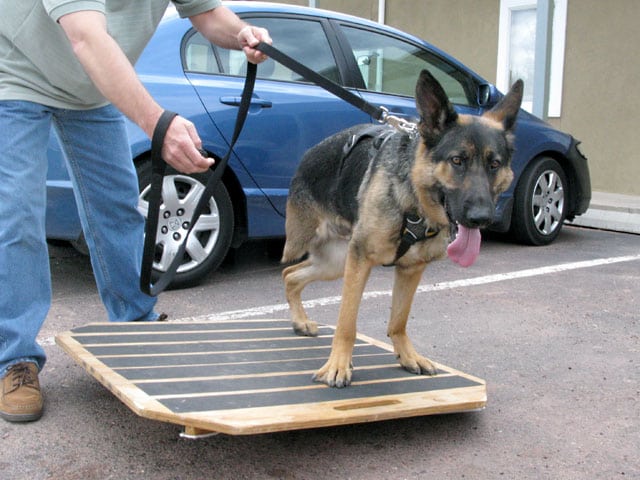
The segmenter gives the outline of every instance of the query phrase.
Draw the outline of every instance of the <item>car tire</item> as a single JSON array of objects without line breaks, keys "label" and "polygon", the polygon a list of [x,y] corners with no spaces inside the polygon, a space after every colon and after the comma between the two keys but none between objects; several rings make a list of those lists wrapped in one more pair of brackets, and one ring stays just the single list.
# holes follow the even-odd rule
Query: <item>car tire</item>
[{"label": "car tire", "polygon": [[522,174],[515,192],[513,213],[511,224],[511,234],[519,243],[538,246],[548,245],[556,239],[560,232],[565,219],[568,206],[567,189],[568,185],[565,173],[557,161],[548,157],[541,157],[530,163]]},{"label": "car tire", "polygon": [[78,238],[69,242],[74,249],[81,254],[85,256],[90,256],[89,249],[82,230]]},{"label": "car tire", "polygon": [[[219,267],[231,247],[234,225],[234,213],[230,196],[224,184],[219,181],[208,204],[204,209],[196,227],[190,234],[184,257],[169,288],[182,288],[195,285],[201,282],[205,276]],[[152,276],[152,280],[155,281],[169,268],[171,253],[176,251],[184,239],[192,213],[198,202],[212,172],[188,175],[180,173],[168,166],[163,183],[163,201],[161,207]],[[151,161],[145,161],[137,165],[140,192],[138,209],[146,217],[148,209],[148,197],[151,179]],[[167,204],[174,205],[177,210],[173,212]],[[166,234],[161,232],[164,226]]]}]

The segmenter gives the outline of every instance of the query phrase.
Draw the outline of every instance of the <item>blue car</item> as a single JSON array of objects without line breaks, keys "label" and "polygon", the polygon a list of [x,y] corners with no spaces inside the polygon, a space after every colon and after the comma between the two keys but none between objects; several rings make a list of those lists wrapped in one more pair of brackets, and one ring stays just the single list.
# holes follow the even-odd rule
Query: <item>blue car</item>
[{"label": "blue car", "polygon": [[[270,59],[258,66],[258,77],[246,123],[222,179],[190,238],[172,287],[190,286],[218,267],[230,249],[249,239],[284,237],[285,203],[290,180],[306,149],[347,126],[376,121],[363,112]],[[495,105],[502,95],[494,86],[436,47],[407,33],[360,18],[317,9],[252,2],[228,2],[228,6],[250,23],[268,28],[277,48],[310,68],[349,89],[374,105],[386,107],[393,115],[412,120],[417,116],[414,98],[415,83],[420,71],[426,68],[438,79],[459,112],[478,115]],[[194,30],[189,21],[168,14],[135,67],[143,82],[162,107],[179,113],[194,122],[208,153],[219,158],[226,153],[233,131],[246,69],[244,53],[215,47]],[[492,230],[509,233],[523,244],[543,245],[553,242],[566,220],[586,212],[591,196],[590,178],[586,158],[578,151],[577,141],[522,110],[516,127],[516,150],[512,166],[516,177],[510,189],[499,198]],[[209,172],[190,176],[170,170],[163,183],[163,200],[153,272],[165,272],[184,234],[183,227],[201,194]],[[57,140],[52,132],[49,152],[47,230],[48,238],[69,240],[83,250],[83,238],[71,184]],[[140,181],[140,212],[147,214],[150,176],[150,141],[138,127],[129,123],[130,145]]]}]

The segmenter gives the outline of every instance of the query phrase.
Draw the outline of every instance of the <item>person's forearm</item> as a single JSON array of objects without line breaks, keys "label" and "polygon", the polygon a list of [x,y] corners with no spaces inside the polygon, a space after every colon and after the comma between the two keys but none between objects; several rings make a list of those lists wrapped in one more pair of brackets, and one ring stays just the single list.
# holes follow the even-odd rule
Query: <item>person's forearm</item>
[{"label": "person's forearm", "polygon": [[[108,33],[104,14],[94,11],[81,11],[62,16],[59,21],[71,43],[74,52],[88,75],[100,92],[125,115],[144,130],[147,135],[151,138],[163,109],[151,96],[138,78],[134,68],[118,44]],[[219,7],[192,18],[194,25],[211,41],[223,47],[243,50],[249,61],[258,63],[266,59],[265,55],[253,47],[261,41],[272,42],[266,29],[248,26],[230,10],[225,7]],[[202,143],[194,124],[186,119],[176,116],[170,125],[164,140],[162,154],[165,161],[181,172],[192,173],[205,171],[214,163],[214,159],[204,157],[200,152]]]},{"label": "person's forearm", "polygon": [[243,48],[238,39],[238,34],[242,28],[246,27],[248,24],[240,19],[237,15],[225,6],[221,6],[212,10],[190,17],[190,19],[195,28],[206,38],[213,43],[223,48],[235,49],[237,50]]},{"label": "person's forearm", "polygon": [[[99,12],[83,11],[66,15],[60,18],[59,22],[70,40],[74,52],[88,75],[100,92],[124,114],[141,128],[151,139],[163,109],[151,96],[141,82],[129,60],[114,39],[107,33],[105,16]],[[185,173],[205,172],[213,163],[213,158],[204,158],[198,149],[203,146],[193,123],[179,116],[174,118],[166,134],[162,151],[163,159],[179,171]]]},{"label": "person's forearm", "polygon": [[238,17],[236,14],[226,7],[221,6],[212,10],[190,17],[191,22],[202,35],[213,43],[223,48],[236,49],[242,49],[250,62],[255,63],[260,63],[268,58],[262,52],[255,49],[260,41],[271,44],[271,39],[267,30],[255,26],[251,26]]},{"label": "person's forearm", "polygon": [[88,75],[99,90],[104,96],[129,118],[138,125],[150,136],[163,110],[150,95],[139,80],[133,67],[113,38],[107,33],[105,16],[98,12],[86,11],[65,15],[58,21],[69,38],[74,52]]}]

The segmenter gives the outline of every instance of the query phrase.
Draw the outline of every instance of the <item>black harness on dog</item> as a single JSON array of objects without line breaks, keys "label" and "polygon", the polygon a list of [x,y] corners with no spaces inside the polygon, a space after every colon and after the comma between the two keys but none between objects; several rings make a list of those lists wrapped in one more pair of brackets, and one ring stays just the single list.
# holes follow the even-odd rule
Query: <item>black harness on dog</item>
[{"label": "black harness on dog", "polygon": [[440,231],[440,229],[434,229],[427,226],[426,220],[415,213],[405,213],[403,219],[403,225],[401,231],[401,238],[400,243],[396,252],[394,263],[406,253],[413,244],[436,236]]},{"label": "black harness on dog", "polygon": [[372,138],[373,140],[369,153],[371,162],[379,153],[386,142],[396,130],[386,125],[372,125],[360,131],[358,134],[353,134],[347,141],[343,147],[342,156],[339,163],[339,172],[341,172],[344,166],[345,161],[359,142],[367,138]]},{"label": "black harness on dog", "polygon": [[[393,266],[409,249],[413,245],[418,242],[426,240],[435,236],[440,232],[440,229],[434,229],[428,226],[428,222],[415,211],[404,212],[400,240],[394,262],[384,266]],[[384,125],[373,125],[351,136],[344,146],[340,163],[340,170],[342,170],[345,161],[351,152],[359,142],[366,138],[371,138],[373,139],[369,154],[371,161],[379,154],[385,144],[396,131],[394,128]]]}]

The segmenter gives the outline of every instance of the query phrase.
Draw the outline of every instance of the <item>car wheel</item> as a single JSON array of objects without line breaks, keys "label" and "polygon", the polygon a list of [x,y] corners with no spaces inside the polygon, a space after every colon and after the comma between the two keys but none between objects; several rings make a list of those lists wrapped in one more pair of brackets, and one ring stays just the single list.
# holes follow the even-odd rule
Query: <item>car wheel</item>
[{"label": "car wheel", "polygon": [[511,232],[517,241],[525,244],[541,246],[551,243],[559,235],[566,216],[567,206],[567,183],[566,176],[562,168],[556,160],[546,157],[542,157],[532,162],[522,174],[515,192],[515,200],[511,226]]},{"label": "car wheel", "polygon": [[[222,182],[218,182],[213,194],[189,237],[182,261],[169,287],[180,288],[197,284],[210,272],[216,269],[225,258],[231,245],[234,223],[233,206],[227,190]],[[204,190],[211,172],[191,175],[182,174],[168,167],[163,181],[161,206],[152,276],[154,281],[168,269],[172,260],[185,237],[192,214]],[[138,209],[147,218],[151,177],[151,161],[144,161],[137,168],[140,190]]]},{"label": "car wheel", "polygon": [[73,248],[81,254],[86,256],[90,255],[89,249],[83,232],[81,232],[79,237],[74,240],[70,240],[70,243]]}]

